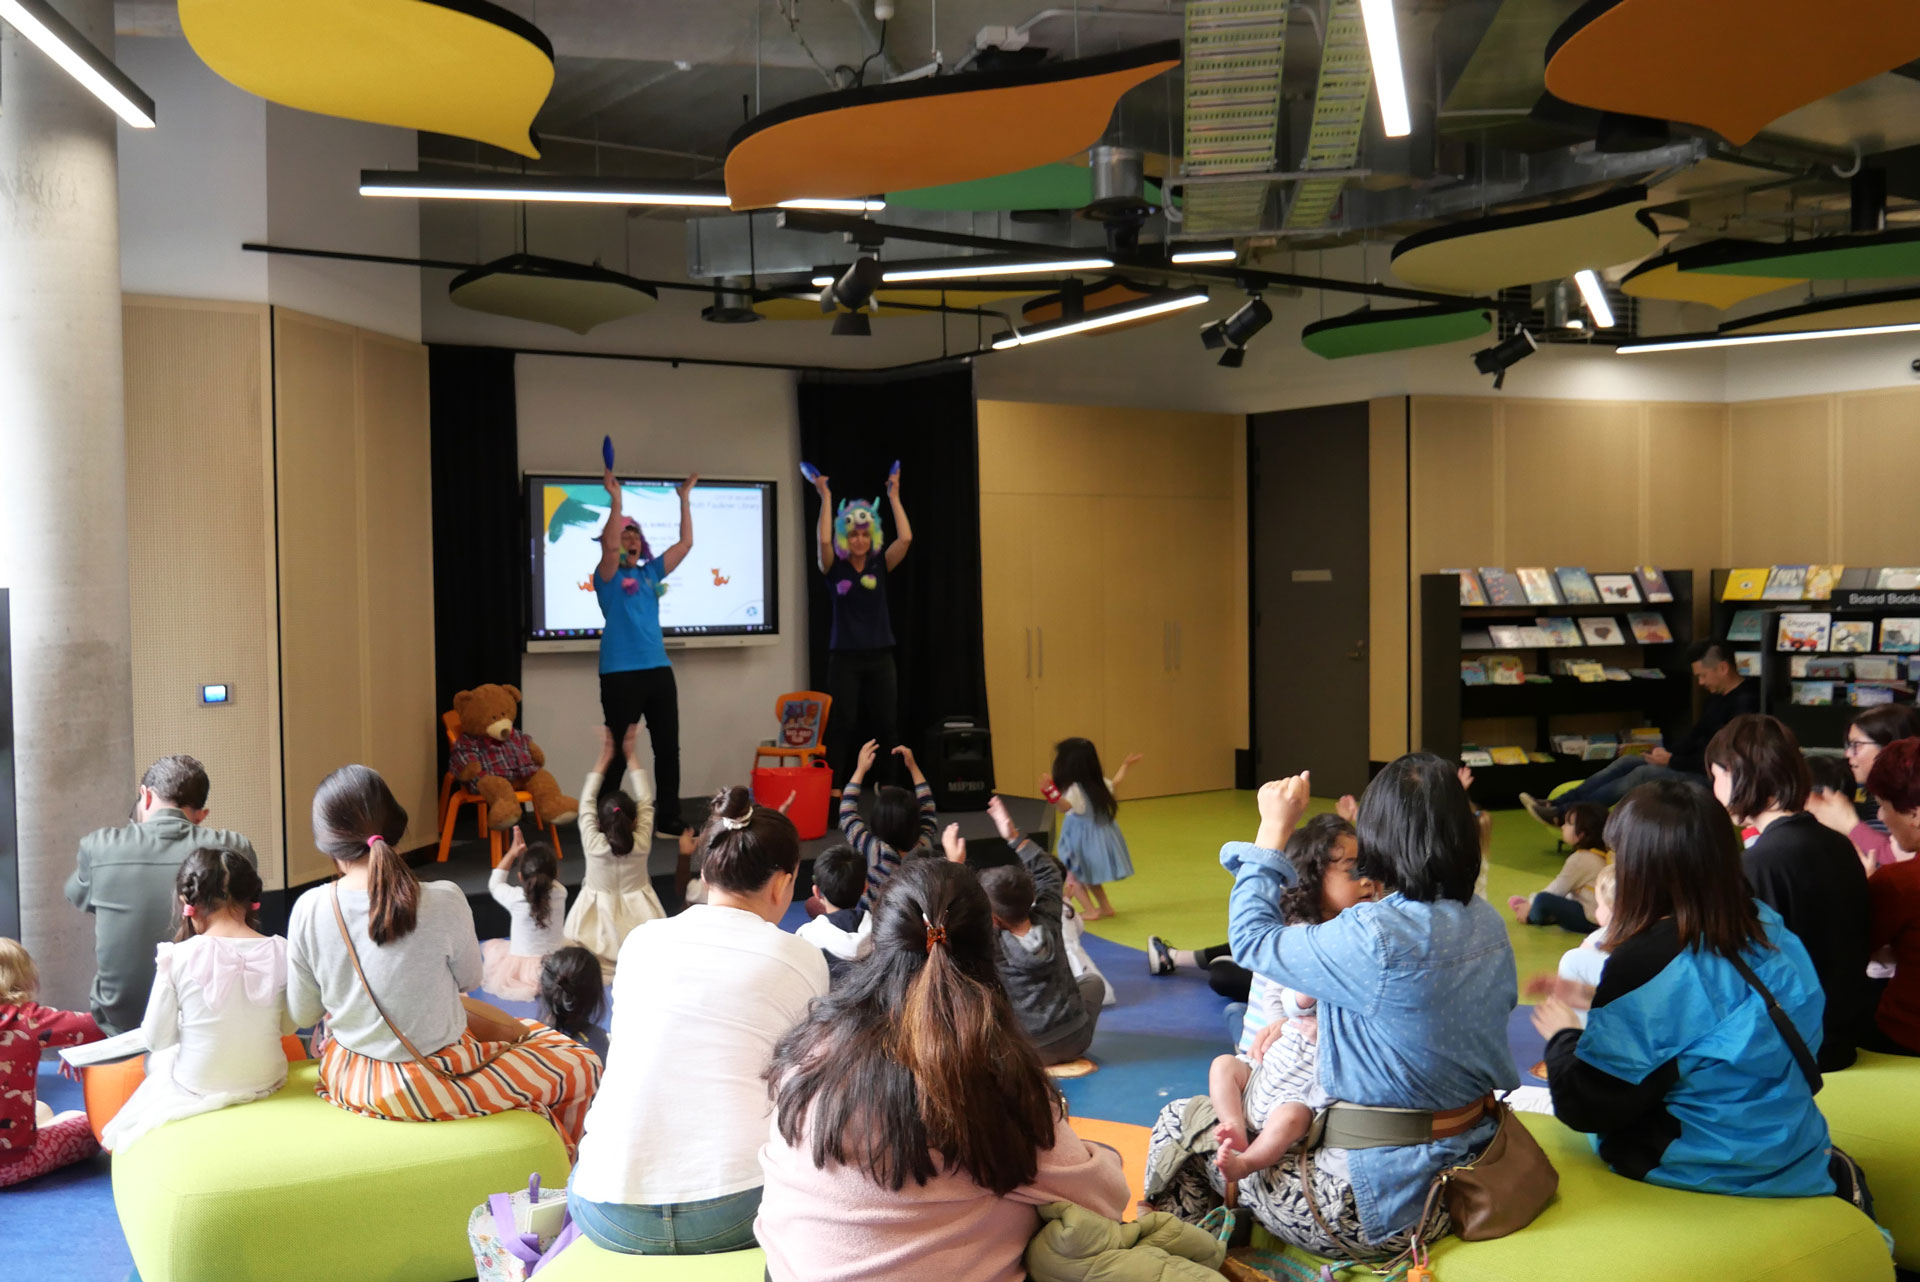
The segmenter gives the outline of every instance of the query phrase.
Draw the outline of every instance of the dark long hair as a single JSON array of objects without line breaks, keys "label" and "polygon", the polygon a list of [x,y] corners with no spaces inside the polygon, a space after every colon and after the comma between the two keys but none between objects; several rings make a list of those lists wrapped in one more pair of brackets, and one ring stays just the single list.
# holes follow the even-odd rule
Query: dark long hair
[{"label": "dark long hair", "polygon": [[1742,865],[1740,841],[1726,812],[1702,786],[1669,778],[1634,788],[1614,810],[1604,833],[1615,857],[1616,891],[1605,945],[1611,951],[1671,916],[1681,945],[1734,958],[1752,945],[1768,945]]},{"label": "dark long hair", "polygon": [[875,911],[872,953],[779,1042],[768,1071],[780,1135],[793,1148],[805,1141],[816,1167],[837,1163],[857,1168],[880,1187],[897,1191],[910,1180],[923,1185],[945,1165],[1001,1196],[1032,1181],[1064,1107],[1013,1011],[996,970],[994,930],[985,894],[970,870],[942,859],[906,863],[894,875]]},{"label": "dark long hair", "polygon": [[904,858],[918,846],[920,837],[919,827],[920,807],[915,793],[899,786],[887,785],[876,790],[868,822],[873,834]]},{"label": "dark long hair", "polygon": [[1745,821],[1774,808],[1791,814],[1803,810],[1812,787],[1812,778],[1796,736],[1783,722],[1767,714],[1736,715],[1711,738],[1704,756],[1709,767],[1718,766],[1729,774],[1732,791],[1725,805],[1730,814]]},{"label": "dark long hair", "polygon": [[190,918],[178,906],[174,942],[183,942],[195,936],[195,923],[233,904],[246,908],[245,920],[249,929],[259,931],[258,902],[263,890],[263,883],[254,865],[236,852],[208,847],[196,849],[180,866],[175,881],[176,894],[194,913]]},{"label": "dark long hair", "polygon": [[597,805],[597,816],[602,835],[606,839],[611,854],[617,857],[629,855],[633,850],[636,842],[637,802],[621,788],[601,792]]},{"label": "dark long hair", "polygon": [[322,781],[314,796],[311,819],[316,848],[339,862],[370,860],[368,933],[376,945],[383,945],[405,937],[416,927],[420,884],[396,848],[407,827],[408,815],[377,772],[363,765],[348,765],[335,770]]},{"label": "dark long hair", "polygon": [[1322,814],[1311,817],[1294,832],[1284,852],[1297,877],[1296,882],[1281,893],[1278,906],[1283,919],[1289,924],[1318,924],[1323,920],[1322,887],[1327,870],[1334,861],[1342,838],[1356,836],[1354,825],[1334,814]]},{"label": "dark long hair", "polygon": [[1064,794],[1073,784],[1078,784],[1087,798],[1091,812],[1100,819],[1111,821],[1117,813],[1117,803],[1107,785],[1094,744],[1088,739],[1075,737],[1063,740],[1056,744],[1051,773],[1055,786]]},{"label": "dark long hair", "polygon": [[1431,902],[1445,898],[1470,903],[1481,865],[1479,832],[1467,794],[1457,778],[1457,766],[1433,754],[1417,751],[1391,761],[1367,786],[1360,799],[1357,820],[1358,852],[1353,875],[1371,880],[1414,901]]},{"label": "dark long hair", "polygon": [[539,982],[539,1013],[541,1020],[557,1030],[572,1035],[598,1020],[604,1011],[606,1003],[603,968],[593,953],[580,945],[569,945],[547,955],[542,964]]},{"label": "dark long hair", "polygon": [[529,845],[518,862],[517,872],[526,897],[530,914],[535,924],[544,930],[549,924],[552,912],[551,891],[558,878],[557,859],[545,842],[537,842]]},{"label": "dark long hair", "polygon": [[[710,818],[703,835],[704,857],[700,875],[709,886],[737,893],[752,893],[764,887],[776,872],[797,873],[800,857],[799,837],[791,821],[776,810],[755,805],[748,789],[738,785],[720,790],[711,801]],[[731,827],[727,821],[746,821],[743,826]]]},{"label": "dark long hair", "polygon": [[1607,807],[1591,802],[1577,802],[1567,807],[1562,816],[1563,822],[1574,827],[1575,834],[1572,846],[1574,850],[1605,851],[1605,828],[1608,817]]}]

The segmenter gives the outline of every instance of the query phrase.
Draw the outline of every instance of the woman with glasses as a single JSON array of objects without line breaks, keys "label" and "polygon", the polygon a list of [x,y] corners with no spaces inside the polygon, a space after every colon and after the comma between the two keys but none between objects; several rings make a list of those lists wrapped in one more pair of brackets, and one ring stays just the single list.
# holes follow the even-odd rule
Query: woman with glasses
[{"label": "woman with glasses", "polygon": [[[1869,871],[1911,857],[1917,852],[1899,846],[1880,817],[1877,801],[1863,791],[1852,797],[1821,788],[1809,797],[1807,807],[1824,825],[1850,838]],[[1887,704],[1863,709],[1849,724],[1845,738],[1846,759],[1854,781],[1864,791],[1869,774],[1882,749],[1900,739],[1920,737],[1920,710],[1911,704]]]}]

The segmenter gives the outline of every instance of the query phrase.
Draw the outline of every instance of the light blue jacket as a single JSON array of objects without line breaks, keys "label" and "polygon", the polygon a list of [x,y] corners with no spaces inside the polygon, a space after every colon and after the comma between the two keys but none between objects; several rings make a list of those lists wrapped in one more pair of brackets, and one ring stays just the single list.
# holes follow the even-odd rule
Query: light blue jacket
[{"label": "light blue jacket", "polygon": [[[1282,852],[1236,841],[1222,847],[1221,862],[1236,878],[1230,901],[1229,941],[1237,964],[1319,999],[1319,1082],[1333,1099],[1367,1106],[1445,1110],[1464,1106],[1494,1090],[1515,1088],[1520,1082],[1505,1034],[1518,998],[1514,955],[1501,917],[1485,900],[1414,902],[1396,892],[1377,902],[1357,904],[1325,924],[1288,926],[1277,909],[1279,895],[1298,878]],[[1415,1224],[1434,1175],[1478,1152],[1495,1131],[1491,1119],[1462,1135],[1427,1145],[1351,1150],[1347,1161],[1365,1242],[1378,1243]]]}]

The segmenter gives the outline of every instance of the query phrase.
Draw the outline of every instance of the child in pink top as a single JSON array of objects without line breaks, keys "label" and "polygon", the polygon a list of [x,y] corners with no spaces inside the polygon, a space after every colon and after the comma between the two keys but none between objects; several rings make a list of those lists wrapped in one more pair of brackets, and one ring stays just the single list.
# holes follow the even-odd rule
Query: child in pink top
[{"label": "child in pink top", "polygon": [[772,1282],[862,1282],[913,1276],[952,1282],[1021,1282],[1025,1248],[1041,1226],[1036,1207],[1063,1199],[1119,1220],[1130,1200],[1118,1153],[1079,1138],[998,982],[991,908],[973,873],[952,857],[912,861],[901,867],[875,911],[872,954],[779,1043],[770,1068],[776,1110],[761,1161],[765,1182],[756,1230]]},{"label": "child in pink top", "polygon": [[52,1117],[37,1100],[36,1075],[42,1051],[100,1040],[103,1034],[89,1013],[56,1010],[36,1003],[38,974],[27,951],[14,940],[0,938],[0,1187],[10,1186],[92,1156],[100,1150],[83,1113],[77,1111]]}]

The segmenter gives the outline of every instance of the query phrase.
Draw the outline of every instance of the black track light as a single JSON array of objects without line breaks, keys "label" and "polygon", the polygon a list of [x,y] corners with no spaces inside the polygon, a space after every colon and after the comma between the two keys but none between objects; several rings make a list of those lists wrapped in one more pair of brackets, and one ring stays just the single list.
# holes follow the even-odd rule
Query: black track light
[{"label": "black track light", "polygon": [[1218,364],[1229,368],[1239,368],[1244,363],[1244,346],[1272,320],[1272,311],[1259,295],[1254,295],[1228,318],[1203,326],[1201,333],[1202,344],[1209,350],[1226,348]]},{"label": "black track light", "polygon": [[1473,360],[1478,373],[1495,375],[1494,390],[1502,389],[1507,369],[1537,351],[1537,344],[1529,332],[1522,326],[1501,342],[1473,354]]},{"label": "black track light", "polygon": [[834,336],[849,336],[870,337],[872,332],[869,317],[865,312],[857,311],[848,312],[844,311],[835,316],[831,331]]},{"label": "black track light", "polygon": [[1218,362],[1220,366],[1228,368],[1240,368],[1244,364],[1245,348],[1229,347],[1222,354]]},{"label": "black track light", "polygon": [[878,260],[869,256],[861,256],[819,294],[819,304],[822,312],[831,312],[840,307],[855,312],[868,305],[875,291],[882,282],[883,271]]}]

